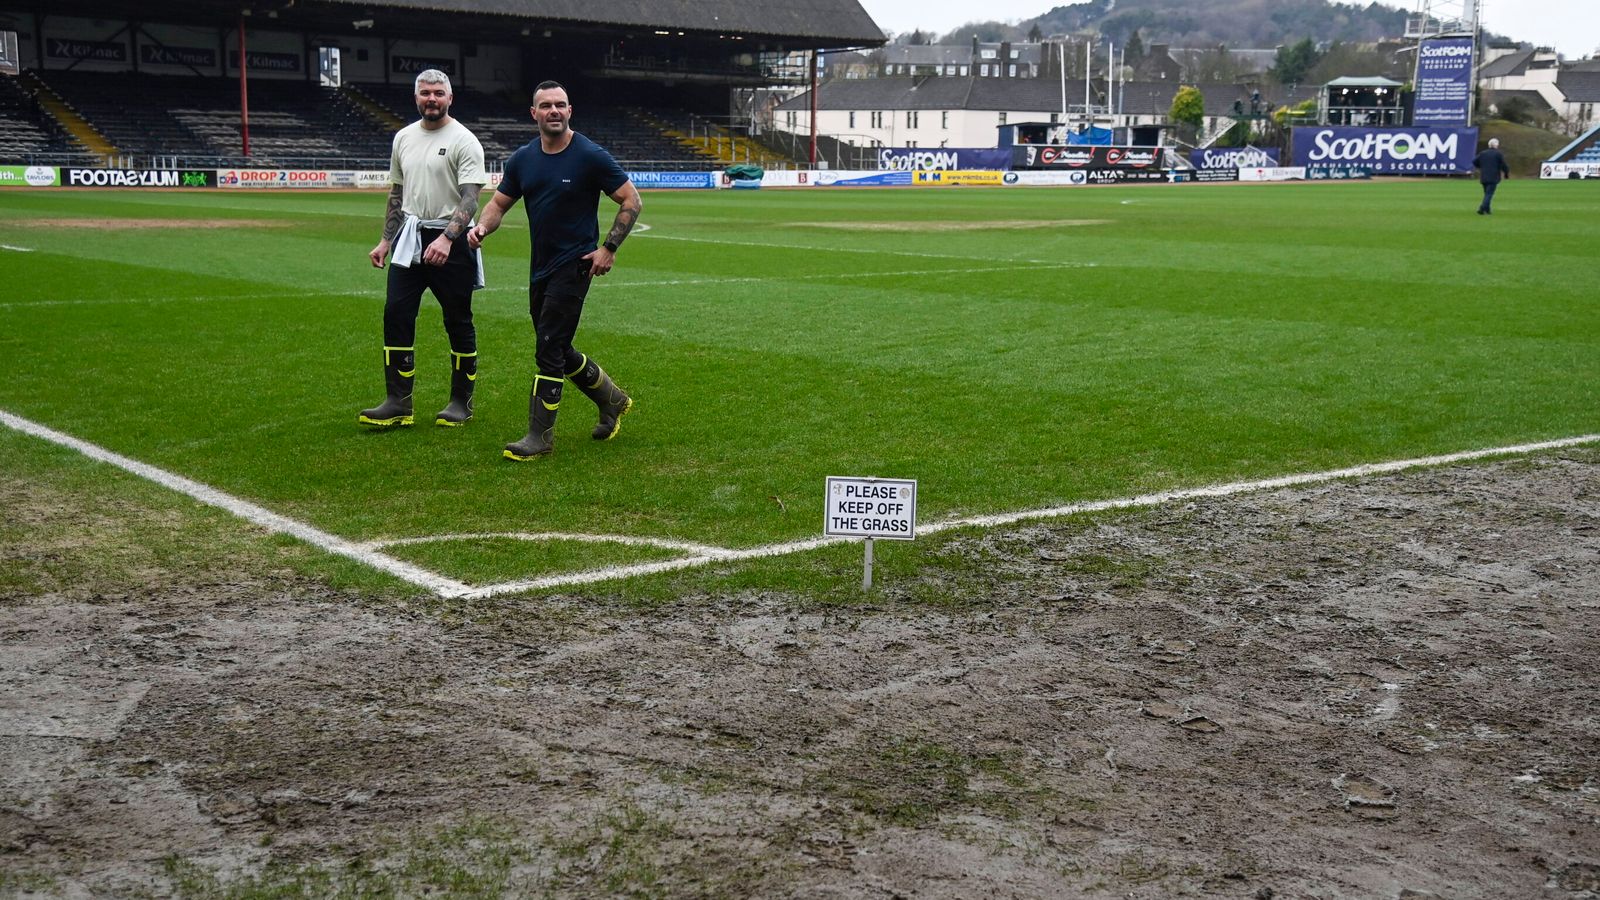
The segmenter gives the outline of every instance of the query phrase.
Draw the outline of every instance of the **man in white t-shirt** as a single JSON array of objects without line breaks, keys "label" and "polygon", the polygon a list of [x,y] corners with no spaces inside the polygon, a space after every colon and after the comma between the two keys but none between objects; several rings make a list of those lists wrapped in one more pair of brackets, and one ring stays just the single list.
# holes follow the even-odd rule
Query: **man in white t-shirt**
[{"label": "man in white t-shirt", "polygon": [[473,290],[483,287],[481,256],[465,239],[479,206],[479,193],[488,180],[481,143],[467,128],[448,115],[453,96],[448,75],[431,68],[416,76],[415,97],[420,119],[397,132],[393,142],[390,174],[391,186],[382,238],[368,255],[373,266],[381,269],[390,256],[384,317],[384,366],[387,397],[379,406],[361,411],[358,423],[382,428],[413,425],[414,334],[423,291],[431,290],[441,306],[451,348],[451,387],[449,404],[435,416],[437,426],[460,426],[471,418],[473,389],[477,370],[476,338],[471,308]]}]

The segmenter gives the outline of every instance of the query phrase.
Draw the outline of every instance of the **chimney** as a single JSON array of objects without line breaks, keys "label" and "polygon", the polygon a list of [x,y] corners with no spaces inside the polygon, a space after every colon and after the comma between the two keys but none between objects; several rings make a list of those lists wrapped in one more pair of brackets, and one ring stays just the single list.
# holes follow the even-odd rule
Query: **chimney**
[{"label": "chimney", "polygon": [[999,56],[1000,57],[1002,77],[1007,77],[1010,70],[1010,56],[1012,44],[1008,41],[1001,41]]}]

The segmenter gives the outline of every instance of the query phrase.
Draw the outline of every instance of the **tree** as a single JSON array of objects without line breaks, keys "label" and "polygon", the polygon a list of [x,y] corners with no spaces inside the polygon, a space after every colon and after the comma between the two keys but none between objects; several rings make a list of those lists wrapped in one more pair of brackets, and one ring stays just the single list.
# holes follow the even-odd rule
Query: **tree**
[{"label": "tree", "polygon": [[1196,87],[1191,85],[1184,85],[1176,92],[1169,111],[1169,118],[1173,123],[1193,125],[1198,128],[1202,123],[1204,118],[1204,100],[1202,92]]},{"label": "tree", "polygon": [[1295,44],[1278,48],[1275,62],[1267,74],[1278,83],[1283,85],[1298,84],[1306,80],[1307,76],[1318,61],[1319,55],[1311,39],[1307,37]]},{"label": "tree", "polygon": [[1028,42],[1039,43],[1043,37],[1043,33],[1036,21],[1030,28],[1027,35]]},{"label": "tree", "polygon": [[1126,64],[1135,67],[1143,60],[1145,53],[1143,42],[1138,28],[1134,28],[1124,47]]}]

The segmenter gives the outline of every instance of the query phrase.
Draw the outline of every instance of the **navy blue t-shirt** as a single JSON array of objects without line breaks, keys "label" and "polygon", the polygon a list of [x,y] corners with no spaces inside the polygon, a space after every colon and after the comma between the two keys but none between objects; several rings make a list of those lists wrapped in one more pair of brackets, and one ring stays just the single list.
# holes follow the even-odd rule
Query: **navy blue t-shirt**
[{"label": "navy blue t-shirt", "polygon": [[558,154],[545,154],[538,138],[515,151],[506,163],[498,191],[524,202],[531,230],[531,281],[548,277],[563,265],[590,252],[598,247],[599,235],[597,220],[599,196],[617,191],[629,178],[608,152],[581,134],[573,131],[569,145]]}]

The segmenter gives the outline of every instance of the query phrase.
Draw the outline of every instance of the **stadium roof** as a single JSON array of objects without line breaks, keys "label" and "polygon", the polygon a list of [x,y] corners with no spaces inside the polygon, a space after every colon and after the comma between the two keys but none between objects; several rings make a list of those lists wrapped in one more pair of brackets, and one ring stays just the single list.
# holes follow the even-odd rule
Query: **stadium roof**
[{"label": "stadium roof", "polygon": [[1403,83],[1379,76],[1359,77],[1355,76],[1347,76],[1334,79],[1325,84],[1329,87],[1401,87]]},{"label": "stadium roof", "polygon": [[[182,0],[152,0],[138,4],[138,19],[147,22],[231,24],[243,13],[255,27],[309,30],[335,34],[353,33],[359,21],[371,34],[454,36],[469,34],[484,40],[516,33],[511,28],[565,26],[586,30],[626,28],[681,31],[702,36],[751,36],[790,46],[815,47],[878,46],[887,39],[857,0],[570,0]],[[47,14],[119,19],[130,15],[129,4],[116,0],[5,0],[4,7]]]},{"label": "stadium roof", "polygon": [[354,0],[320,0],[325,3],[372,9],[387,7],[452,13],[471,12],[542,20],[621,26],[685,29],[707,32],[806,37],[854,43],[883,43],[886,37],[856,0],[777,0],[768,3],[757,0],[514,0]]}]

